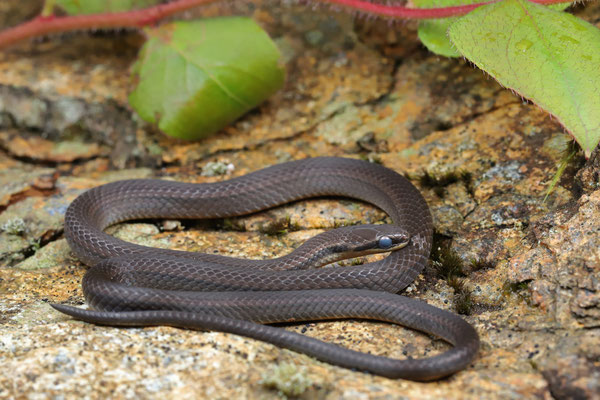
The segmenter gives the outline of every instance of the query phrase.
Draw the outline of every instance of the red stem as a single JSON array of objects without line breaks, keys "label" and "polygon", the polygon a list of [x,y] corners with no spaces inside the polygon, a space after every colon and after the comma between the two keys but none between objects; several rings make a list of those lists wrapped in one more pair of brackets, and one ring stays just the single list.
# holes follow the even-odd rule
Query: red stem
[{"label": "red stem", "polygon": [[202,5],[208,4],[219,0],[177,0],[171,3],[158,5],[142,9],[124,12],[60,17],[51,16],[47,17],[41,16],[19,25],[0,32],[0,48],[6,47],[12,44],[25,39],[48,34],[94,28],[122,28],[126,27],[137,28],[149,25],[174,14]]},{"label": "red stem", "polygon": [[[371,3],[365,0],[322,0],[325,2],[339,5],[368,14],[372,14],[386,17],[394,19],[435,19],[463,15],[480,6],[494,2],[490,1],[467,5],[438,8],[409,8],[400,6]],[[544,2],[553,0],[532,0],[535,2]]]},{"label": "red stem", "polygon": [[[124,12],[60,17],[51,16],[47,17],[40,16],[22,24],[0,32],[0,48],[6,47],[19,41],[30,38],[55,33],[94,28],[137,28],[150,25],[173,14],[199,6],[215,2],[220,0],[176,0],[170,3],[158,5],[138,10]],[[320,2],[342,6],[349,9],[394,19],[432,19],[463,15],[482,5],[488,4],[494,1],[468,5],[437,8],[408,8],[401,6],[370,3],[368,0],[316,0]],[[562,2],[565,0],[530,0],[536,3],[543,4],[552,4]]]}]

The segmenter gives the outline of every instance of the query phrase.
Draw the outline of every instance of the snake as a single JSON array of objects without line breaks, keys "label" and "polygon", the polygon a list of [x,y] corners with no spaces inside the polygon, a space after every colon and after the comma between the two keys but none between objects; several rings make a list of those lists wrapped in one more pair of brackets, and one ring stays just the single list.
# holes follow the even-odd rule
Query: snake
[{"label": "snake", "polygon": [[[112,182],[86,190],[70,204],[65,215],[65,236],[75,255],[89,267],[81,282],[88,309],[62,304],[51,305],[57,310],[85,322],[113,326],[171,326],[186,329],[224,331],[267,342],[349,369],[387,377],[423,381],[440,379],[468,367],[479,350],[479,337],[475,329],[460,316],[418,300],[397,294],[413,282],[426,266],[432,246],[433,224],[430,211],[421,193],[402,175],[381,165],[356,159],[336,157],[317,157],[281,163],[238,177],[211,183],[190,183],[158,179],[135,179]],[[303,199],[324,197],[348,198],[372,204],[387,213],[393,223],[344,226],[317,234],[283,257],[263,260],[237,258],[205,253],[153,248],[121,240],[106,233],[105,228],[123,221],[145,219],[213,219],[247,215]],[[285,329],[273,324],[337,319],[377,320],[399,325],[431,335],[451,345],[445,351],[429,357],[400,359],[360,352]],[[335,261],[373,253],[389,253],[383,259],[358,265],[322,267]]]}]

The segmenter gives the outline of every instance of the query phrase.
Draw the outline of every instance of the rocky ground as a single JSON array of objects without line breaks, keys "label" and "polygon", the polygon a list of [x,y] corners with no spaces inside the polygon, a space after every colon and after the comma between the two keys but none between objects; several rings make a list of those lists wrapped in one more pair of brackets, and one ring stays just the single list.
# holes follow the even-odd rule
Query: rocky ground
[{"label": "rocky ground", "polygon": [[[205,15],[240,13],[253,16],[273,37],[287,59],[287,85],[269,101],[217,135],[197,143],[172,141],[138,120],[128,108],[129,69],[143,40],[137,32],[71,34],[16,46],[0,52],[0,398],[217,398],[392,399],[599,398],[600,386],[600,156],[575,157],[545,202],[544,197],[569,140],[560,126],[537,107],[518,98],[465,61],[435,57],[417,42],[414,22],[390,25],[386,22],[355,20],[347,15],[289,5],[239,3],[202,10]],[[438,239],[438,259],[408,290],[408,294],[447,310],[460,311],[482,336],[481,353],[469,368],[443,381],[426,383],[392,380],[339,368],[272,345],[229,334],[180,330],[168,327],[127,329],[96,326],[75,321],[51,309],[49,303],[83,304],[80,281],[87,268],[75,259],[63,237],[63,217],[68,204],[80,193],[99,184],[125,178],[152,177],[194,182],[216,182],[286,160],[329,155],[368,159],[407,174],[424,195],[433,212]],[[248,217],[207,223],[181,222],[130,223],[111,228],[113,235],[151,246],[262,259],[283,254],[318,232],[341,224],[380,221],[386,217],[375,208],[345,200],[304,201]],[[394,357],[420,357],[445,349],[445,345],[426,336],[389,324],[355,321],[299,324],[286,328],[358,350]],[[39,1],[8,1],[0,6],[4,27],[36,12]],[[600,5],[593,3],[575,13],[600,25]],[[463,264],[454,272],[461,284],[437,267],[440,261]],[[233,164],[233,171],[220,175],[210,168],[216,163]]]}]

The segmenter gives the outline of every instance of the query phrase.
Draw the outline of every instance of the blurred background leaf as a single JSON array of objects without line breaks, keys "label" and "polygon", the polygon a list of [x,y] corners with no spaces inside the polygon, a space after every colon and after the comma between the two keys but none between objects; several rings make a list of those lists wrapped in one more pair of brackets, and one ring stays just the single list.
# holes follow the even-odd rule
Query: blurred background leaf
[{"label": "blurred background leaf", "polygon": [[[418,32],[419,39],[430,51],[436,54],[448,57],[459,57],[460,54],[450,41],[447,34],[449,27],[461,17],[446,18],[431,20],[425,20],[419,21]],[[481,0],[414,0],[415,6],[421,8],[433,8],[455,6],[472,4],[481,2]],[[563,10],[571,4],[567,2],[548,6],[557,10]]]},{"label": "blurred background leaf", "polygon": [[460,53],[503,84],[534,102],[556,117],[574,137],[588,157],[600,140],[600,30],[583,20],[566,13],[523,0],[506,0],[480,7],[455,22],[449,29],[450,38]]},{"label": "blurred background leaf", "polygon": [[144,120],[157,124],[161,130],[171,136],[184,139],[199,139],[216,132],[261,103],[283,86],[286,71],[280,61],[280,53],[269,37],[252,19],[243,17],[225,17],[185,22],[176,22],[145,30],[149,37],[133,69],[135,88],[129,98],[130,103]]},{"label": "blurred background leaf", "polygon": [[114,12],[119,12],[148,7],[160,3],[160,0],[53,0],[55,5],[59,7],[71,15],[90,14]]}]

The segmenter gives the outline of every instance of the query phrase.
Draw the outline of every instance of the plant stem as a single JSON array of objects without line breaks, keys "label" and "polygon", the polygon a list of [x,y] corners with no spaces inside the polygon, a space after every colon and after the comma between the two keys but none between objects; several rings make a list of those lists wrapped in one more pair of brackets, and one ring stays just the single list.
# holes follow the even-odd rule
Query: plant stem
[{"label": "plant stem", "polygon": [[171,3],[158,5],[142,9],[124,12],[60,17],[50,16],[38,16],[32,20],[0,32],[0,49],[22,40],[38,36],[75,30],[110,28],[123,28],[127,27],[138,28],[152,24],[173,14],[202,5],[208,4],[219,0],[178,0]]},{"label": "plant stem", "polygon": [[[124,12],[60,17],[42,15],[22,24],[0,32],[0,48],[6,47],[19,41],[39,36],[75,30],[122,28],[139,28],[153,24],[160,20],[182,11],[219,1],[220,0],[176,0],[170,3],[153,6],[143,9]],[[491,3],[485,2],[468,5],[437,8],[410,8],[394,5],[387,5],[371,3],[367,0],[315,0],[321,3],[339,6],[366,14],[380,16],[392,19],[432,19],[463,15],[482,5]],[[540,4],[552,4],[562,2],[565,0],[531,0]]]},{"label": "plant stem", "polygon": [[366,14],[381,16],[393,19],[435,19],[463,15],[480,6],[494,2],[490,1],[467,5],[436,8],[409,8],[401,6],[372,3],[365,0],[321,0],[324,2],[332,4],[340,5],[346,8],[362,12]]}]

